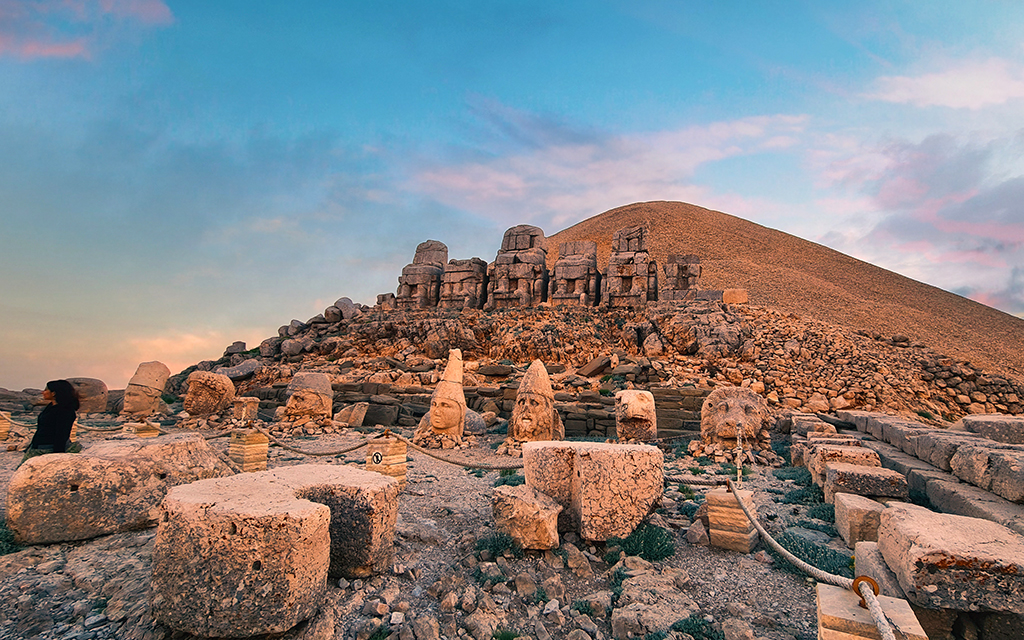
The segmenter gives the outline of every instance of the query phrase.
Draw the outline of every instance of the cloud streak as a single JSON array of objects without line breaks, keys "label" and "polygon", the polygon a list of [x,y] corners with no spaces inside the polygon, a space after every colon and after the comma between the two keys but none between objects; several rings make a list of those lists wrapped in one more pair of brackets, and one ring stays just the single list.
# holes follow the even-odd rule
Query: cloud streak
[{"label": "cloud streak", "polygon": [[174,17],[169,7],[161,0],[0,0],[0,56],[12,57],[25,61],[39,59],[89,59],[100,49],[106,46],[122,26],[145,27],[159,27],[173,24]]},{"label": "cloud streak", "polygon": [[518,147],[506,153],[496,152],[447,164],[429,163],[417,171],[407,188],[427,195],[446,206],[475,213],[499,221],[525,221],[557,228],[571,224],[602,210],[630,202],[655,199],[701,201],[709,190],[692,182],[692,176],[699,166],[733,157],[788,148],[796,144],[805,129],[807,117],[796,115],[758,116],[669,131],[616,135],[573,131],[544,120],[503,108],[490,110],[486,117],[503,139]]},{"label": "cloud streak", "polygon": [[877,79],[875,90],[865,95],[867,99],[925,107],[937,106],[950,108],[976,110],[1024,98],[1024,66],[1001,58],[994,57],[984,60],[961,62],[942,71],[915,76],[884,76]]}]

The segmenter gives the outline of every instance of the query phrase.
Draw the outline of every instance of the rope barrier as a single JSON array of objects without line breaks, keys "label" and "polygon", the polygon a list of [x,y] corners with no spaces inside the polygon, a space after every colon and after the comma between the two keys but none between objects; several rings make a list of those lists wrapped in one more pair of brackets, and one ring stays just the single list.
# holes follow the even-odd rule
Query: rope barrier
[{"label": "rope barrier", "polygon": [[369,444],[368,439],[354,446],[342,449],[324,452],[305,451],[282,442],[273,436],[263,428],[250,423],[251,428],[254,428],[265,436],[273,443],[285,449],[302,455],[313,456],[335,456],[357,450]]},{"label": "rope barrier", "polygon": [[390,434],[404,442],[413,449],[418,452],[440,461],[470,469],[498,470],[517,469],[523,469],[523,463],[513,463],[509,465],[493,465],[478,463],[472,464],[443,457],[432,453],[428,450],[418,446],[402,436],[397,434]]},{"label": "rope barrier", "polygon": [[[749,511],[739,496],[736,488],[731,479],[727,479],[726,483],[744,514],[761,536],[764,541],[789,562],[818,581],[845,589],[852,590],[859,595],[871,614],[882,640],[897,640],[892,628],[899,631],[902,637],[906,636],[893,621],[889,619],[882,610],[871,584],[866,581],[855,580],[828,573],[809,564],[794,555],[772,538],[756,518]],[[858,582],[859,592],[853,587]]]},{"label": "rope barrier", "polygon": [[666,482],[673,482],[696,486],[718,486],[726,484],[728,480],[724,478],[719,479],[715,478],[700,478],[693,476],[671,475],[666,475],[664,478]]}]

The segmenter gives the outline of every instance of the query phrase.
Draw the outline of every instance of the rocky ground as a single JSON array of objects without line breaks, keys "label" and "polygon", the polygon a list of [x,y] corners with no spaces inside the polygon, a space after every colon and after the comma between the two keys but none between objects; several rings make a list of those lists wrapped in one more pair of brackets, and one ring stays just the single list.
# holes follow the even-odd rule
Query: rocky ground
[{"label": "rocky ground", "polygon": [[[495,631],[509,631],[518,636],[582,640],[612,637],[611,613],[629,606],[666,625],[694,614],[690,629],[695,637],[725,628],[726,638],[809,639],[816,637],[813,585],[803,576],[781,570],[766,553],[742,554],[689,543],[686,538],[696,504],[673,484],[653,521],[671,531],[676,553],[655,563],[628,556],[612,567],[606,561],[609,545],[584,543],[568,533],[556,552],[495,555],[477,548],[493,536],[490,497],[499,472],[475,472],[412,452],[406,490],[401,494],[393,573],[364,581],[331,583],[326,604],[316,618],[286,635],[290,638],[336,638],[422,640],[463,637],[490,638]],[[87,640],[105,638],[186,638],[191,636],[162,627],[149,616],[148,594],[155,529],[79,542],[32,547],[0,557],[0,638],[51,638]],[[777,532],[798,522],[811,528],[790,529],[848,553],[841,540],[812,529],[829,527],[823,522],[807,519],[807,507],[775,502],[795,487],[763,468],[753,470],[743,484],[755,490],[761,520]],[[310,457],[271,447],[270,467],[300,464],[362,464],[362,450],[342,456]],[[364,435],[353,432],[289,441],[305,451],[329,451],[357,442]],[[475,447],[451,454],[469,462],[509,462],[491,449],[503,436],[490,434],[480,437]],[[685,473],[692,467],[712,476],[719,467],[676,455],[678,448],[666,451],[666,473]],[[0,452],[0,483],[5,501],[6,486],[22,453]],[[86,431],[81,439],[86,446],[104,436]],[[228,450],[226,437],[210,441],[221,452]],[[30,415],[14,417],[26,423]]]}]

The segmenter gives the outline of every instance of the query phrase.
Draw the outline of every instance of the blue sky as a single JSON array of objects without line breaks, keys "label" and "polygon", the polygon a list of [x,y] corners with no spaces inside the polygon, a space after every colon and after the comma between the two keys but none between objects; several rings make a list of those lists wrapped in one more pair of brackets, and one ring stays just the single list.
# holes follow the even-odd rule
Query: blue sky
[{"label": "blue sky", "polygon": [[550,233],[616,206],[644,200],[680,200],[731,213],[817,242],[1014,314],[1024,311],[1024,5],[1009,0],[982,2],[402,2],[355,3],[181,2],[154,0],[0,0],[0,386],[21,390],[57,377],[94,376],[121,388],[141,361],[159,359],[176,371],[199,360],[216,358],[236,338],[254,345],[293,318],[307,320],[342,295],[372,305],[378,292],[394,291],[401,268],[425,238],[443,240],[451,257],[493,259],[505,228],[528,221]]}]

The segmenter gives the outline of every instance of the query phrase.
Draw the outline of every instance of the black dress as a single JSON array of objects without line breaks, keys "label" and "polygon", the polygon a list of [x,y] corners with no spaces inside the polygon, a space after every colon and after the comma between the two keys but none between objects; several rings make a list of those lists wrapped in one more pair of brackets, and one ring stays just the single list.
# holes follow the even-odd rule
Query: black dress
[{"label": "black dress", "polygon": [[73,409],[62,408],[57,405],[51,404],[44,408],[38,418],[36,432],[29,447],[31,449],[51,449],[53,453],[65,452],[65,448],[70,436],[72,428],[76,418],[76,413]]}]

